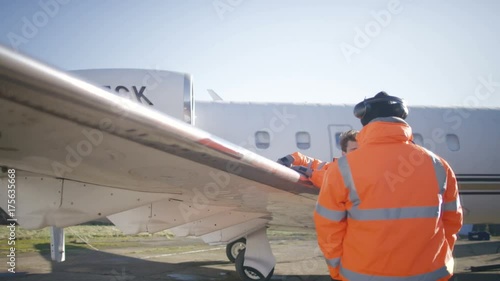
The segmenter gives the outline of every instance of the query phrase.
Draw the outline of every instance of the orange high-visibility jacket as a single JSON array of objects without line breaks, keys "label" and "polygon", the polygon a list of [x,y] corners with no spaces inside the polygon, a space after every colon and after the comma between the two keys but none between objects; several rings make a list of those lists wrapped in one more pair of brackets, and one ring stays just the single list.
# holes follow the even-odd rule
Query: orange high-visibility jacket
[{"label": "orange high-visibility jacket", "polygon": [[328,168],[331,164],[331,162],[324,162],[320,160],[309,157],[304,155],[299,152],[295,152],[290,155],[294,160],[292,164],[295,166],[303,166],[309,169],[311,173],[309,179],[316,187],[320,188],[323,181],[324,175]]},{"label": "orange high-visibility jacket", "polygon": [[357,137],[359,148],[334,162],[327,171],[320,192],[314,214],[318,243],[326,259],[332,278],[351,281],[367,281],[448,280],[453,273],[453,262],[452,251],[456,240],[456,236],[462,225],[463,217],[455,175],[447,162],[429,151],[413,143],[411,127],[403,120],[395,117],[376,118],[364,127]]}]

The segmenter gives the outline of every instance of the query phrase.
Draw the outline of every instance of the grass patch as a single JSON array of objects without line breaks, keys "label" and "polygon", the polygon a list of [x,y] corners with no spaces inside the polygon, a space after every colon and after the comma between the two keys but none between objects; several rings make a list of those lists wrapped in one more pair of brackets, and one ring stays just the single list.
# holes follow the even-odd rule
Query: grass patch
[{"label": "grass patch", "polygon": [[314,230],[300,229],[282,229],[276,228],[270,227],[272,228],[267,229],[267,234],[269,239],[272,240],[277,240],[275,239],[284,240],[307,240],[316,239],[316,234]]},{"label": "grass patch", "polygon": [[[136,235],[125,235],[119,229],[114,226],[104,225],[79,225],[65,228],[65,247],[67,252],[93,248],[102,249],[134,247],[150,242],[144,238],[155,238],[170,239],[175,236],[168,231],[163,231],[153,234],[144,233]],[[37,230],[28,230],[21,227],[16,227],[16,242],[15,247],[17,253],[35,252],[46,253],[50,252],[50,233],[49,228]],[[275,228],[268,228],[267,233],[270,240],[302,240],[315,239],[315,232],[310,230],[295,230]],[[7,254],[11,246],[7,244],[9,232],[8,227],[0,227],[0,255]],[[174,253],[189,250],[189,246],[173,246],[166,250],[164,247],[141,250],[141,252],[151,252]]]},{"label": "grass patch", "polygon": [[[154,234],[144,233],[136,235],[125,235],[119,229],[114,226],[109,226],[97,225],[95,226],[83,225],[81,226],[74,226],[65,228],[65,233],[66,251],[81,249],[90,249],[94,248],[101,249],[119,247],[124,247],[137,245],[138,240],[149,237],[154,237],[170,239],[174,237],[169,231],[162,231]],[[16,242],[15,247],[17,253],[34,252],[50,252],[50,233],[49,228],[37,230],[27,230],[20,227],[16,227]],[[0,255],[7,253],[11,246],[7,244],[9,232],[8,227],[0,227],[0,234],[0,249]]]}]

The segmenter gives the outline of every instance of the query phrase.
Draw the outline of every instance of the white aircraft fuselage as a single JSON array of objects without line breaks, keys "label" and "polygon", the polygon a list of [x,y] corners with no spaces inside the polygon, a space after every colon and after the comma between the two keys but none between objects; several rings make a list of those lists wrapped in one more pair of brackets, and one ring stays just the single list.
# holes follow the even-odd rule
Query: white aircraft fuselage
[{"label": "white aircraft fuselage", "polygon": [[[207,131],[266,157],[275,160],[293,152],[298,151],[306,155],[326,161],[342,156],[337,138],[340,133],[349,129],[362,130],[361,122],[352,114],[353,105],[269,103],[216,102],[196,102],[195,109],[196,126]],[[441,107],[414,107],[410,106],[410,114],[406,120],[412,128],[415,142],[429,149],[445,159],[450,164],[458,179],[466,223],[500,223],[500,176],[499,172],[500,162],[500,152],[497,147],[500,140],[500,109]],[[400,167],[402,173],[411,172],[412,163],[402,161]],[[269,142],[256,140],[256,135],[266,131],[269,135]]]}]

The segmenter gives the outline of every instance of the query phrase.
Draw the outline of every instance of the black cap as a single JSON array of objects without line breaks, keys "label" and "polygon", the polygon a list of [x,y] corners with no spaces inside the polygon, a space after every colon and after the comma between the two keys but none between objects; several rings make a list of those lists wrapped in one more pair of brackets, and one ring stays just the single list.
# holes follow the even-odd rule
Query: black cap
[{"label": "black cap", "polygon": [[377,94],[372,98],[366,99],[355,106],[354,111],[354,115],[361,120],[362,125],[364,126],[372,120],[376,118],[383,117],[392,117],[390,116],[398,117],[404,119],[408,116],[408,110],[404,101],[400,98],[388,95],[387,93],[382,91]]}]

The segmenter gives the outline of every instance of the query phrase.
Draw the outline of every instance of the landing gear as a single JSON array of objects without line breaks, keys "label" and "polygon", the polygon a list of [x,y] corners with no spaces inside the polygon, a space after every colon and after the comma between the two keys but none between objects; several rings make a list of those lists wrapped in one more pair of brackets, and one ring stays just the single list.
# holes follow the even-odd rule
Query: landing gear
[{"label": "landing gear", "polygon": [[58,262],[62,262],[65,261],[65,241],[64,228],[60,228],[53,226],[50,229],[51,237],[51,241],[50,245],[51,251],[51,260]]},{"label": "landing gear", "polygon": [[263,274],[256,269],[251,267],[245,266],[244,265],[245,248],[239,252],[235,261],[236,270],[241,280],[246,281],[266,281],[270,280],[274,272],[274,266],[272,269],[268,275],[265,278]]},{"label": "landing gear", "polygon": [[234,263],[239,253],[246,248],[246,240],[245,238],[241,238],[237,240],[228,244],[226,247],[226,254],[228,259],[233,263]]},{"label": "landing gear", "polygon": [[[237,272],[242,281],[265,281],[270,280],[274,272],[274,268],[276,261],[272,252],[266,232],[266,228],[264,225],[263,227],[246,235],[245,247],[244,249],[240,249],[236,256],[235,263],[236,272]],[[228,247],[227,250],[235,247]],[[235,243],[233,246],[239,245]],[[234,242],[240,241],[238,240]]]}]

